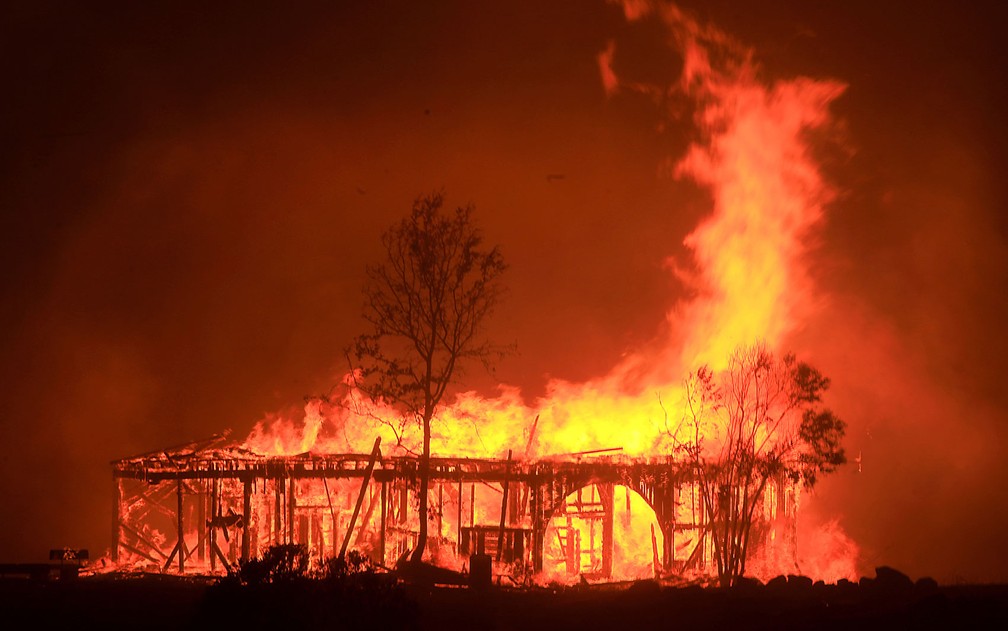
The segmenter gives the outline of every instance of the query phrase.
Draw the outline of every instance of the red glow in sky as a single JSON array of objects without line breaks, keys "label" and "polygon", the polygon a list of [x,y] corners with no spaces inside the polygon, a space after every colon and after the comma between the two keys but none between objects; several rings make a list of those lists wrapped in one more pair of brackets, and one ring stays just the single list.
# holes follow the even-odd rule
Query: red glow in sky
[{"label": "red glow in sky", "polygon": [[[473,202],[487,238],[500,244],[509,263],[509,296],[492,324],[498,338],[517,341],[519,353],[499,365],[493,378],[473,373],[467,386],[488,391],[498,382],[517,385],[530,401],[554,378],[576,383],[598,377],[659,334],[673,305],[689,297],[689,287],[669,272],[668,260],[690,261],[684,239],[713,209],[710,191],[669,172],[698,137],[691,103],[679,94],[613,89],[612,80],[652,86],[678,82],[684,64],[658,19],[625,20],[622,8],[605,2],[418,3],[382,8],[257,9],[238,4],[81,7],[42,3],[2,10],[0,33],[5,98],[0,105],[2,356],[0,364],[0,560],[37,560],[54,546],[88,547],[96,557],[109,545],[111,505],[109,460],[229,430],[242,437],[267,413],[300,406],[304,396],[327,391],[343,369],[341,349],[360,329],[362,266],[380,256],[379,234],[420,194],[444,186],[450,204]],[[822,482],[817,501],[861,545],[866,570],[882,563],[943,580],[1008,580],[1000,561],[1008,557],[1005,446],[1008,435],[1008,335],[1008,212],[1004,187],[1006,91],[997,12],[934,2],[838,5],[684,2],[682,8],[752,48],[769,83],[804,76],[847,86],[829,107],[838,123],[818,148],[822,174],[835,192],[805,261],[823,303],[789,338],[789,346],[832,377],[832,406],[849,423],[847,453],[863,461]],[[601,54],[614,74],[599,73]]]}]

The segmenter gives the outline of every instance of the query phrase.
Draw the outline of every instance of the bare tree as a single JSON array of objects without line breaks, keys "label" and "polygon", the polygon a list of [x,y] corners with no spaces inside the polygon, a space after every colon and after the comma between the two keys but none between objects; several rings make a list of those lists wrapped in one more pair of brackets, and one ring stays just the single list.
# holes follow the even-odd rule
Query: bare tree
[{"label": "bare tree", "polygon": [[845,423],[828,410],[817,407],[830,381],[810,365],[797,361],[792,354],[777,359],[762,343],[736,349],[726,370],[717,374],[704,365],[685,379],[685,404],[682,422],[672,434],[676,451],[692,464],[708,521],[720,583],[725,586],[744,575],[753,520],[762,502],[768,482],[775,479],[813,486],[821,474],[831,472],[847,461],[840,443],[845,431]]},{"label": "bare tree", "polygon": [[442,212],[443,193],[438,192],[416,199],[410,215],[384,233],[382,240],[387,256],[384,263],[366,267],[364,317],[371,329],[358,337],[347,351],[357,375],[357,387],[373,399],[389,403],[402,412],[404,419],[418,423],[424,432],[419,475],[419,542],[410,559],[419,563],[426,548],[431,426],[447,389],[461,373],[464,364],[474,360],[489,368],[492,361],[506,353],[509,347],[492,344],[481,337],[484,325],[502,296],[501,275],[507,269],[497,246],[486,248],[472,218],[473,205],[457,208],[451,213]]}]

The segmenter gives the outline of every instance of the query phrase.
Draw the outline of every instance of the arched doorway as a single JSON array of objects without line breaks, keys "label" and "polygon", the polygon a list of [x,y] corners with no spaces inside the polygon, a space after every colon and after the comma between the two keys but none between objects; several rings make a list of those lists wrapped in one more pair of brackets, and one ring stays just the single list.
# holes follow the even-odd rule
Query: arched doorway
[{"label": "arched doorway", "polygon": [[557,507],[547,527],[543,551],[543,574],[546,579],[567,583],[575,582],[583,578],[587,580],[631,580],[653,578],[660,572],[664,537],[654,510],[642,496],[628,487],[611,483],[596,482],[587,485],[570,494]]}]

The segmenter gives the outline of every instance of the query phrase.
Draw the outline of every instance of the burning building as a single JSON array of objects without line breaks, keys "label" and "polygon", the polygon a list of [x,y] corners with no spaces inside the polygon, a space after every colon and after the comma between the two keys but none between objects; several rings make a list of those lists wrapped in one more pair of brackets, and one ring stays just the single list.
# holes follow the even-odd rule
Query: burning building
[{"label": "burning building", "polygon": [[[427,555],[435,564],[463,569],[473,553],[489,554],[498,564],[498,573],[542,578],[597,577],[606,579],[716,574],[711,497],[704,499],[696,461],[674,456],[665,402],[682,396],[682,377],[702,366],[724,371],[734,348],[761,339],[772,352],[781,352],[801,322],[820,307],[805,257],[835,192],[821,174],[811,141],[812,132],[831,128],[830,103],[845,91],[842,83],[801,78],[767,83],[745,47],[670,6],[655,10],[667,26],[670,45],[682,55],[683,70],[675,85],[652,85],[619,76],[615,42],[598,56],[605,93],[680,94],[696,104],[693,114],[700,135],[683,156],[667,164],[674,176],[692,180],[710,193],[712,210],[683,241],[693,257],[689,265],[666,260],[691,297],[670,306],[662,332],[647,347],[627,351],[607,373],[579,384],[551,379],[541,397],[529,402],[514,388],[501,386],[496,398],[463,392],[439,411],[432,441]],[[112,555],[116,563],[183,572],[219,572],[278,543],[303,543],[318,560],[355,548],[388,567],[416,546],[420,459],[414,438],[367,422],[396,416],[390,410],[349,414],[363,403],[345,399],[342,413],[324,401],[309,402],[298,432],[287,418],[269,418],[245,442],[216,438],[113,462],[115,501]],[[779,475],[758,488],[744,509],[752,516],[748,553],[757,576],[797,570],[799,484]],[[829,570],[802,569],[825,580],[852,575],[856,545],[815,556],[839,562]],[[818,547],[828,549],[832,540],[849,542],[840,531],[825,529]],[[377,436],[390,453],[367,450]],[[641,13],[628,4],[627,20],[640,19]]]},{"label": "burning building", "polygon": [[[408,456],[382,457],[378,440],[371,454],[304,453],[286,456],[265,456],[220,436],[113,462],[114,508],[112,558],[120,566],[157,571],[200,574],[225,572],[276,544],[302,544],[316,562],[355,550],[388,568],[417,545],[418,527],[416,513],[419,459]],[[715,575],[709,526],[692,467],[668,458],[629,457],[611,449],[534,459],[492,459],[433,457],[431,467],[428,553],[433,563],[464,570],[473,554],[487,555],[496,562],[497,572],[517,580],[569,580],[581,577],[597,580]],[[794,564],[796,495],[794,486],[782,480],[768,486],[756,525],[758,554],[789,557]]]}]

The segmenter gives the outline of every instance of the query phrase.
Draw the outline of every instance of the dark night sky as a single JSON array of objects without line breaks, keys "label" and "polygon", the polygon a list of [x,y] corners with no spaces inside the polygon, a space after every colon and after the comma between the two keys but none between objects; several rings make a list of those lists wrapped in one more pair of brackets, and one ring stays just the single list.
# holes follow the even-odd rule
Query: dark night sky
[{"label": "dark night sky", "polygon": [[[450,204],[475,203],[480,224],[509,260],[509,296],[491,325],[497,337],[518,342],[519,353],[499,365],[496,377],[534,397],[552,376],[576,381],[603,374],[623,353],[652,339],[682,290],[663,265],[668,256],[685,257],[682,239],[708,210],[705,192],[662,174],[661,163],[680,154],[695,134],[689,123],[662,126],[665,115],[640,95],[605,96],[595,58],[611,39],[620,43],[620,71],[649,81],[673,80],[680,70],[655,23],[626,24],[619,7],[600,2],[312,3],[260,9],[257,3],[32,3],[0,13],[0,209],[0,385],[0,560],[39,560],[54,546],[88,547],[96,557],[108,547],[111,527],[110,460],[231,429],[242,437],[267,413],[300,405],[304,396],[327,391],[342,371],[341,349],[359,330],[363,265],[380,257],[378,236],[418,195],[443,186]],[[1008,144],[1002,10],[935,2],[683,3],[754,49],[768,77],[835,78],[849,86],[833,106],[847,150],[824,154],[824,173],[842,194],[830,208],[811,268],[835,309],[795,334],[792,344],[832,378],[839,411],[850,423],[848,451],[865,454],[863,473],[849,467],[822,485],[822,501],[863,549],[865,568],[884,563],[944,580],[1006,581],[1008,510],[1008,387],[1008,213],[1004,174]],[[493,381],[474,374],[469,386],[487,389]]]}]

